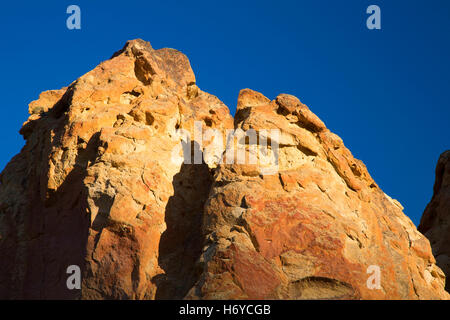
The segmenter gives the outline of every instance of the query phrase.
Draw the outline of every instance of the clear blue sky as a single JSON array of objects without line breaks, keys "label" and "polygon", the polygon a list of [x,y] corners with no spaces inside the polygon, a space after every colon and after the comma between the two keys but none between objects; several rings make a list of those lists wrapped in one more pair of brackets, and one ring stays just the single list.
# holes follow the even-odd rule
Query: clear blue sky
[{"label": "clear blue sky", "polygon": [[[18,131],[27,116],[27,103],[36,99],[41,91],[66,86],[120,49],[127,39],[141,38],[151,42],[153,48],[170,47],[178,49],[189,56],[199,87],[218,96],[234,113],[238,91],[247,87],[261,92],[272,99],[279,93],[293,94],[310,107],[332,131],[338,134],[354,155],[366,164],[371,174],[384,191],[404,205],[406,214],[417,224],[432,194],[435,167],[439,154],[450,147],[450,0],[408,1],[393,0],[291,1],[195,1],[103,1],[59,0],[40,3],[33,1],[10,1],[2,3],[0,11],[1,37],[0,66],[2,73],[0,90],[3,119],[0,129],[2,139],[0,169],[20,150],[24,142]],[[382,30],[369,31],[366,27],[366,9],[371,3],[381,7]],[[81,30],[67,30],[66,25],[66,9],[71,3],[81,7]]]}]

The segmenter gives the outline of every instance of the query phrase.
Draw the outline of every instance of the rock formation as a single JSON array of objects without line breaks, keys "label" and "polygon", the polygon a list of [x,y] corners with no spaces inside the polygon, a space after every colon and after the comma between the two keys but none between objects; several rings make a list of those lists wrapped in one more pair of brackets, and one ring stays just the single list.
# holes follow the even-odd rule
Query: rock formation
[{"label": "rock formation", "polygon": [[427,206],[422,217],[418,229],[430,240],[433,253],[436,258],[436,263],[444,272],[447,278],[446,290],[450,292],[450,282],[447,277],[450,277],[450,149],[441,155],[436,166],[436,177],[434,187],[432,200]]},{"label": "rock formation", "polygon": [[[340,138],[328,130],[322,121],[295,97],[283,94],[271,101],[259,93],[246,89],[240,92],[235,119],[220,100],[198,88],[188,58],[174,49],[155,50],[145,41],[133,40],[107,60],[63,89],[44,92],[29,105],[30,117],[20,130],[27,144],[10,162],[0,177],[0,298],[51,299],[431,299],[449,299],[444,289],[445,277],[436,264],[428,241],[403,213],[401,205],[383,193],[370,176],[364,164],[353,157]],[[266,173],[260,152],[257,164],[226,161],[229,129],[253,130],[261,140],[269,141],[265,154],[276,155],[277,171]],[[81,289],[69,290],[66,284],[68,266],[80,266],[82,273]],[[242,146],[247,160],[254,150],[254,142],[244,136],[236,142]],[[368,285],[373,265],[380,270],[379,288]],[[198,127],[220,133],[217,137],[197,136]],[[280,132],[277,138],[265,136],[265,129]],[[193,163],[182,160],[191,157],[201,160]],[[180,137],[182,130],[193,139]],[[181,155],[174,152],[180,144]]]}]

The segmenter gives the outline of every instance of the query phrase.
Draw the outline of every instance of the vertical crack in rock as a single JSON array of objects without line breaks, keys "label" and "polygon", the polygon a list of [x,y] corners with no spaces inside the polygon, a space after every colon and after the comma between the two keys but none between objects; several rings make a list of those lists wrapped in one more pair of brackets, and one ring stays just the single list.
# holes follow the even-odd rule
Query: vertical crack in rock
[{"label": "vertical crack in rock", "polygon": [[[165,273],[152,278],[157,287],[155,299],[182,299],[198,280],[201,271],[196,266],[202,250],[204,239],[202,231],[203,208],[209,194],[212,180],[208,166],[205,162],[201,164],[182,164],[180,171],[173,178],[174,195],[169,198],[165,212],[165,222],[168,228],[162,233],[159,248],[159,264]],[[195,144],[197,149],[199,144]]]}]

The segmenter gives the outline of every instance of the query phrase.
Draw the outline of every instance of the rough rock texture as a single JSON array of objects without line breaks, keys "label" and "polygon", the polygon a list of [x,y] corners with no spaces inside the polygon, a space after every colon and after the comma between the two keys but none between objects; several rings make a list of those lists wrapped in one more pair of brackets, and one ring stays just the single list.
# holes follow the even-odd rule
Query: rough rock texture
[{"label": "rough rock texture", "polygon": [[[275,175],[258,175],[252,166],[234,165],[221,165],[215,172],[211,193],[206,203],[203,226],[207,241],[201,259],[204,270],[199,282],[189,293],[190,298],[270,299],[275,298],[298,299],[415,299],[449,298],[443,289],[444,275],[436,265],[427,239],[417,231],[411,220],[404,215],[400,204],[383,193],[373,180],[362,162],[355,159],[339,137],[329,131],[320,119],[296,98],[289,95],[279,95],[273,102],[252,90],[244,90],[240,93],[235,121],[236,126],[245,130],[275,128],[282,130],[279,140],[279,173]],[[372,264],[381,268],[381,290],[372,290],[367,287],[367,269]]]},{"label": "rough rock texture", "polygon": [[[418,229],[430,240],[433,253],[436,258],[436,263],[444,272],[447,278],[450,277],[450,149],[441,155],[436,166],[436,177],[434,187],[432,200],[427,206],[422,217]],[[450,282],[448,279],[446,285],[446,290],[450,292]]]},{"label": "rough rock texture", "polygon": [[[44,92],[37,101],[32,102],[29,107],[31,115],[21,131],[27,142],[22,152],[9,163],[1,177],[0,204],[0,251],[2,257],[10,257],[0,261],[0,298],[87,298],[144,299],[182,297],[195,282],[194,264],[202,247],[200,230],[202,206],[209,192],[210,180],[209,167],[204,164],[194,165],[174,164],[171,160],[172,149],[180,142],[175,133],[177,127],[192,131],[194,120],[202,121],[205,125],[222,130],[233,125],[233,120],[227,107],[215,97],[198,89],[188,59],[181,53],[172,49],[153,50],[148,42],[136,40],[128,42],[122,50],[62,90]],[[68,291],[66,287],[66,268],[70,265],[79,265],[83,271],[83,290]]]},{"label": "rough rock texture", "polygon": [[[436,266],[428,241],[402,212],[401,204],[384,194],[372,179],[363,164],[353,157],[340,138],[329,131],[320,119],[295,97],[283,94],[271,101],[259,93],[247,89],[240,92],[235,120],[221,100],[198,89],[188,58],[174,49],[154,50],[147,41],[133,40],[111,58],[63,89],[44,92],[29,106],[30,116],[20,132],[27,141],[23,150],[11,160],[0,177],[0,298],[163,299],[248,299],[447,299],[442,271]],[[221,133],[230,128],[253,129],[262,137],[264,129],[281,129],[278,150],[269,147],[268,153],[279,153],[279,172],[261,175],[263,164],[219,164],[224,148],[208,139],[202,142],[195,136],[194,121],[200,121],[202,127],[216,129]],[[173,161],[173,149],[181,143],[191,147],[190,153],[200,152],[202,163],[194,164]],[[68,290],[66,268],[77,264],[82,270],[82,290]],[[367,268],[377,264],[381,270],[381,289],[369,289]],[[180,141],[179,128],[189,131],[195,142]],[[248,154],[252,149],[249,139],[240,139]]]}]

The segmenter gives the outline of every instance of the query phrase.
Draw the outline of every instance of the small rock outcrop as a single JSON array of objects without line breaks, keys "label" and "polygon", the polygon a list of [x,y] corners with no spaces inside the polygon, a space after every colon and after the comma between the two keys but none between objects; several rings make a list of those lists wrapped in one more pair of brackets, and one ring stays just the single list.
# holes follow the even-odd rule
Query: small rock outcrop
[{"label": "small rock outcrop", "polygon": [[444,272],[447,278],[446,290],[450,292],[450,283],[448,279],[450,276],[450,149],[441,154],[436,167],[436,177],[431,201],[427,206],[422,217],[418,229],[430,240],[433,253],[436,258],[436,263]]},{"label": "small rock outcrop", "polygon": [[[198,88],[187,56],[173,49],[153,49],[147,41],[132,40],[110,58],[63,89],[44,92],[29,105],[30,116],[20,131],[26,141],[24,148],[6,167],[0,176],[0,271],[0,299],[350,299],[449,299],[444,289],[445,277],[435,262],[429,243],[402,211],[402,206],[383,192],[373,180],[362,162],[354,158],[339,137],[326,128],[325,124],[294,96],[282,94],[272,101],[256,91],[245,89],[240,92],[235,119],[220,100]],[[69,266],[78,266],[81,271],[81,289],[69,289],[67,284]],[[240,147],[246,160],[255,155],[257,163],[231,160],[235,155],[227,151],[236,144]],[[249,136],[233,138],[237,131],[255,133],[256,141]],[[272,129],[277,135],[268,135]]]}]

